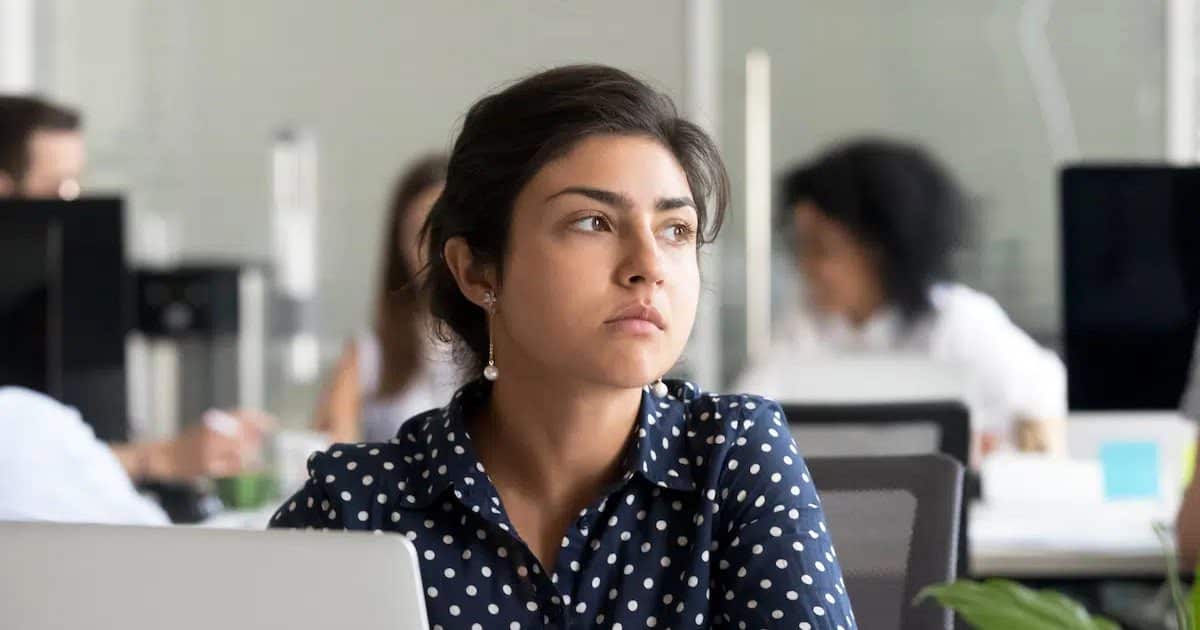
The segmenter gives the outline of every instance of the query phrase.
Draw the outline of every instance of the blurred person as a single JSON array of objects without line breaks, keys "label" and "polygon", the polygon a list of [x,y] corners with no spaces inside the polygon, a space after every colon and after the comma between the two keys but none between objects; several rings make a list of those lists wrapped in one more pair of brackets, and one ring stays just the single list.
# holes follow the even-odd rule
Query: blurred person
[{"label": "blurred person", "polygon": [[1022,450],[1062,453],[1065,449],[1066,373],[1060,358],[1041,347],[1012,322],[993,298],[951,280],[951,256],[958,243],[967,208],[965,196],[949,173],[918,146],[880,139],[862,139],[837,146],[787,173],[782,180],[783,222],[791,232],[798,270],[804,282],[804,304],[778,333],[768,356],[754,363],[738,380],[737,388],[752,389],[783,400],[802,393],[806,383],[788,381],[789,366],[833,356],[887,354],[927,357],[963,378],[964,398],[973,419],[975,458],[1003,446],[1015,445]]},{"label": "blurred person", "polygon": [[427,304],[419,295],[420,272],[426,264],[419,233],[445,182],[446,156],[430,154],[412,163],[398,178],[391,199],[382,246],[382,266],[374,302],[374,323],[371,330],[362,334],[346,346],[316,410],[316,428],[330,436],[333,442],[384,441],[394,436],[403,421],[427,409],[444,406],[460,383],[448,345],[434,339]]},{"label": "blurred person", "polygon": [[50,103],[37,97],[0,95],[0,198],[57,199],[73,199],[80,194],[80,179],[85,163],[85,149],[80,115],[73,110]]},{"label": "blurred person", "polygon": [[[37,97],[0,95],[0,199],[75,199],[80,193],[79,181],[86,161],[80,114]],[[227,415],[234,421],[224,433],[207,423],[194,423],[173,440],[109,445],[114,456],[130,479],[136,482],[189,480],[198,477],[218,477],[236,474],[243,469],[247,459],[258,451],[267,418],[262,414],[239,412]],[[30,402],[34,396],[9,396],[9,401]],[[10,406],[6,412],[20,416],[20,406]],[[15,449],[19,444],[14,439],[5,445]],[[28,434],[15,429],[13,435],[20,437]],[[7,423],[19,420],[9,416]]]},{"label": "blurred person", "polygon": [[[444,339],[454,338],[465,366],[475,375],[444,407],[413,416],[389,442],[335,445],[309,460],[309,481],[272,516],[272,527],[376,531],[407,535],[418,551],[431,627],[777,627],[854,630],[855,624],[817,491],[777,404],[754,395],[709,395],[692,383],[660,378],[678,361],[693,327],[700,293],[699,253],[719,229],[728,197],[728,178],[714,142],[696,125],[679,117],[670,99],[623,71],[603,66],[567,66],[529,76],[476,102],[466,114],[450,157],[445,186],[425,225],[430,261],[423,286]],[[313,579],[330,577],[314,566]]]},{"label": "blurred person", "polygon": [[[1193,471],[1191,480],[1185,492],[1175,526],[1179,551],[1185,570],[1191,570],[1200,558],[1200,477]],[[1198,330],[1188,383],[1181,405],[1180,413],[1187,419],[1200,423],[1200,330]],[[1200,453],[1200,440],[1198,440],[1196,452]]]},{"label": "blurred person", "polygon": [[223,417],[224,427],[207,422],[189,427],[176,439],[125,445],[107,445],[98,440],[78,411],[38,392],[18,387],[0,387],[0,442],[5,448],[0,460],[0,520],[36,520],[122,524],[168,524],[167,516],[157,504],[140,496],[134,486],[140,482],[187,482],[203,476],[224,477],[240,472],[258,450],[268,418],[249,412],[238,412]]}]

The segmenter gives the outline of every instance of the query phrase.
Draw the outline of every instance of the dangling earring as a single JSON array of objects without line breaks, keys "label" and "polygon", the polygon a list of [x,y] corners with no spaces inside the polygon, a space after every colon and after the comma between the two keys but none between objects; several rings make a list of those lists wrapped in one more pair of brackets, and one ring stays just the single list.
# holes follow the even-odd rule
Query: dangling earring
[{"label": "dangling earring", "polygon": [[660,398],[665,398],[668,394],[668,386],[662,381],[661,377],[652,384],[651,388],[654,395]]},{"label": "dangling earring", "polygon": [[483,370],[483,375],[485,379],[492,382],[496,381],[499,375],[499,371],[495,364],[494,355],[494,348],[491,331],[491,317],[494,313],[496,300],[495,295],[490,291],[486,291],[484,297],[484,302],[488,312],[488,357],[487,364]]}]

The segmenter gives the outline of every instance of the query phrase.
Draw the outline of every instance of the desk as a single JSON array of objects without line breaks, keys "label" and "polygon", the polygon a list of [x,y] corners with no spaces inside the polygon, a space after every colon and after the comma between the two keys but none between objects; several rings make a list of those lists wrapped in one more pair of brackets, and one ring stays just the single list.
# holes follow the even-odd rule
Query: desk
[{"label": "desk", "polygon": [[1006,507],[998,508],[976,503],[970,510],[969,566],[971,576],[976,578],[997,577],[1049,579],[1070,579],[1163,578],[1166,566],[1163,548],[1152,527],[1155,522],[1171,522],[1171,515],[1163,508],[1136,502],[1111,502],[1101,504],[1069,506]]}]

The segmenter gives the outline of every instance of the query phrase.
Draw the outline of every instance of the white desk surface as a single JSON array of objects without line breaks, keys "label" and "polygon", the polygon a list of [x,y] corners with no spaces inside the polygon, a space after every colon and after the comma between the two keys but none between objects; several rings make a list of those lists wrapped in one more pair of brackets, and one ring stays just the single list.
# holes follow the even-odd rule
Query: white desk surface
[{"label": "white desk surface", "polygon": [[1166,567],[1163,548],[1153,528],[1153,523],[1167,521],[1163,509],[1136,503],[1104,503],[1106,504],[1031,508],[995,508],[978,504],[972,506],[969,519],[969,566],[972,577],[994,576],[1039,578],[1163,577]]}]

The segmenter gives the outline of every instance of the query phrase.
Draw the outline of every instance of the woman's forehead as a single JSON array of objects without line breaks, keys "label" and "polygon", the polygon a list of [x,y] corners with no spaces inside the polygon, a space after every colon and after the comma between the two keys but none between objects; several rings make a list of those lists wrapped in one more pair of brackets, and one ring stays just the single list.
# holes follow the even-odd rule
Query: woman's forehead
[{"label": "woman's forehead", "polygon": [[531,179],[524,192],[531,192],[533,197],[544,200],[568,187],[583,187],[609,191],[640,202],[665,197],[690,196],[690,188],[684,170],[670,150],[655,140],[638,136],[600,135],[584,139],[562,156],[548,163]]}]

